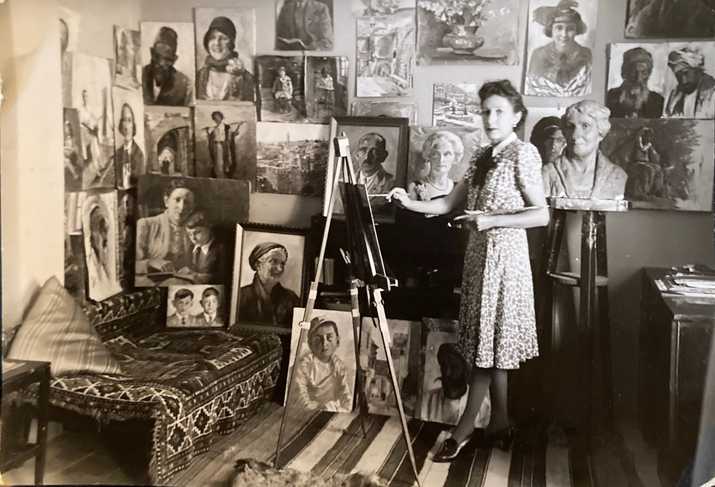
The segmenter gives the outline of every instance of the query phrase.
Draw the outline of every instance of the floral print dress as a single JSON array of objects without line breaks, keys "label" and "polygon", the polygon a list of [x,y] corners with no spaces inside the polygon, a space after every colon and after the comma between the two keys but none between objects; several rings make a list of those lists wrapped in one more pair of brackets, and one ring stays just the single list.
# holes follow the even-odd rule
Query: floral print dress
[{"label": "floral print dress", "polygon": [[[521,362],[538,355],[532,280],[526,232],[523,228],[495,228],[480,232],[472,225],[465,255],[461,292],[459,345],[467,362],[481,368],[517,369]],[[494,166],[487,172],[482,188],[472,184],[476,163],[485,152],[478,151],[464,180],[469,185],[466,209],[491,211],[526,207],[522,192],[523,188],[541,185],[541,160],[535,146],[515,138],[493,157]]]}]

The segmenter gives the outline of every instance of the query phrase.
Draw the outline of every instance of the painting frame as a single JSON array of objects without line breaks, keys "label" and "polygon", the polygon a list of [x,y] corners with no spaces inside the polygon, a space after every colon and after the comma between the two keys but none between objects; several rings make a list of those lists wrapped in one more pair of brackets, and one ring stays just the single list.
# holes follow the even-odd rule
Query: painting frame
[{"label": "painting frame", "polygon": [[[387,168],[394,171],[394,175],[386,174],[392,177],[391,184],[385,186],[378,194],[385,193],[396,186],[402,186],[406,185],[407,165],[407,159],[409,144],[409,119],[402,117],[362,117],[348,116],[346,117],[332,117],[330,123],[329,153],[322,215],[327,217],[328,213],[336,165],[335,143],[331,143],[338,134],[344,132],[341,128],[352,128],[353,135],[360,134],[361,137],[371,133],[377,133],[387,142],[385,129],[391,129],[398,134],[393,146],[396,151],[394,157],[394,165],[392,160],[385,164]],[[369,199],[376,222],[383,223],[387,222],[394,223],[395,219],[395,207],[391,205],[385,200],[385,204],[377,208],[375,204],[377,196]],[[333,216],[344,215],[340,200],[338,198],[333,209]],[[358,184],[359,182],[359,169],[353,159],[353,168]],[[351,154],[357,148],[360,138],[358,138],[352,142],[354,145]],[[388,153],[393,149],[392,145],[386,148]],[[389,153],[381,163],[388,161]],[[385,178],[385,182],[390,182],[389,178]],[[389,134],[393,139],[395,134]]]},{"label": "painting frame", "polygon": [[[244,278],[251,273],[249,257],[253,250],[247,247],[255,248],[261,244],[256,243],[261,235],[271,235],[275,241],[285,247],[289,259],[285,262],[290,262],[292,255],[290,250],[295,248],[297,242],[300,247],[299,256],[300,260],[299,264],[291,264],[285,267],[283,273],[289,272],[298,272],[297,278],[289,275],[287,279],[292,282],[293,286],[288,285],[286,291],[291,292],[297,296],[297,307],[305,302],[307,294],[310,269],[306,260],[308,241],[308,228],[293,227],[252,222],[236,223],[235,243],[229,319],[230,326],[270,332],[289,336],[292,317],[293,305],[289,310],[287,323],[278,324],[274,322],[250,320],[240,321],[240,308],[242,291],[247,292],[253,280],[257,279],[257,270],[252,281]],[[287,282],[281,279],[280,285],[285,288],[282,283]],[[299,292],[295,293],[296,285]],[[290,242],[292,236],[295,242]]]}]

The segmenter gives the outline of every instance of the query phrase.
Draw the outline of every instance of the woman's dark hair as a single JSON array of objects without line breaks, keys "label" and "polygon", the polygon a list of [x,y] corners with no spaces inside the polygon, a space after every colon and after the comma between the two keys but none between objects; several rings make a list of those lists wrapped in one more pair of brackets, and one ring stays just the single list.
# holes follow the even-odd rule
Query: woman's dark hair
[{"label": "woman's dark hair", "polygon": [[454,343],[443,343],[439,348],[437,354],[437,360],[440,366],[442,387],[444,396],[449,399],[457,399],[463,396],[467,390],[468,368],[466,361],[463,357]]},{"label": "woman's dark hair", "polygon": [[500,96],[507,99],[510,103],[515,113],[518,112],[522,115],[515,128],[520,127],[525,121],[528,111],[524,104],[522,96],[509,80],[504,79],[502,80],[486,82],[481,87],[478,94],[482,103],[492,96]]},{"label": "woman's dark hair", "polygon": [[164,190],[164,198],[170,198],[174,190],[179,189],[188,189],[191,193],[195,195],[195,191],[182,179],[172,179],[167,185]]},{"label": "woman's dark hair", "polygon": [[[492,96],[499,96],[508,100],[512,107],[515,113],[521,113],[521,117],[514,128],[520,127],[524,122],[528,112],[524,104],[522,97],[509,80],[504,79],[484,83],[478,92],[481,103],[482,103]],[[488,171],[495,166],[491,156],[492,152],[489,149],[482,152],[477,159],[476,168],[472,180],[472,185],[481,187],[484,184]]]}]

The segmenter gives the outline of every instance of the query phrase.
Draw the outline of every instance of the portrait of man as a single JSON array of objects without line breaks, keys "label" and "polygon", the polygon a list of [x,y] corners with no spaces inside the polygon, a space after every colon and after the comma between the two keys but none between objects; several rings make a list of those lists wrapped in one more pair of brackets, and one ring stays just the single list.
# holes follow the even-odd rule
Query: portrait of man
[{"label": "portrait of man", "polygon": [[[356,174],[357,183],[365,185],[368,194],[382,194],[386,193],[395,186],[395,176],[382,166],[389,154],[386,145],[386,139],[381,134],[374,132],[369,132],[360,137],[353,152],[353,163],[357,169]],[[389,204],[385,198],[375,197],[370,200],[373,211],[377,212]]]},{"label": "portrait of man", "polygon": [[[142,69],[142,81],[144,104],[149,105],[178,106],[190,106],[193,102],[193,66],[194,62],[193,49],[193,24],[189,23],[181,24],[160,24],[148,22],[142,22],[142,36],[143,44],[149,48],[149,61]],[[177,69],[176,65],[183,55],[190,59],[181,59],[183,69]],[[181,39],[178,32],[181,32]]]},{"label": "portrait of man", "polygon": [[559,117],[553,116],[547,116],[540,119],[533,127],[529,140],[538,149],[543,164],[553,163],[562,152],[566,145],[566,141],[561,126],[561,121]]},{"label": "portrait of man", "polygon": [[193,110],[194,124],[196,128],[195,147],[196,158],[195,165],[196,176],[207,177],[222,179],[254,179],[256,171],[256,109],[254,105],[244,104],[235,104],[202,102]]},{"label": "portrait of man", "polygon": [[643,47],[635,47],[624,51],[620,73],[623,81],[620,86],[607,90],[606,105],[611,111],[611,116],[617,118],[658,118],[662,116],[664,100],[662,95],[650,89],[648,85],[654,66],[653,55]]},{"label": "portrait of man", "polygon": [[144,141],[143,106],[141,98],[138,92],[125,90],[120,88],[113,88],[117,119],[115,125],[115,144],[114,163],[116,171],[117,188],[126,189],[136,186],[138,176],[146,172],[144,150]]},{"label": "portrait of man", "polygon": [[225,325],[223,315],[221,304],[222,298],[221,293],[217,287],[210,286],[204,289],[201,294],[200,304],[202,309],[200,313],[194,315],[195,326],[206,327],[221,327]]},{"label": "portrait of man", "polygon": [[300,305],[300,299],[297,293],[281,284],[286,269],[286,265],[290,257],[287,248],[279,242],[265,241],[254,246],[248,256],[248,265],[254,273],[251,283],[241,287],[239,292],[238,315],[239,320],[249,322],[257,322],[286,327],[290,326],[293,308]]},{"label": "portrait of man", "polygon": [[275,50],[332,50],[334,41],[333,24],[333,0],[277,0],[276,5],[277,13]]},{"label": "portrait of man", "polygon": [[[350,412],[352,408],[356,364],[354,358],[354,342],[350,312],[315,310],[315,316],[311,320],[306,339],[301,350],[296,351],[292,346],[291,355],[291,366],[295,367],[290,395],[291,403],[307,410],[324,410],[338,412]],[[302,319],[302,308],[296,308],[293,321]],[[297,344],[298,326],[293,326],[292,342]]]},{"label": "portrait of man", "polygon": [[[189,289],[184,287],[180,287],[173,292],[173,298],[170,300],[171,306],[166,307],[169,314],[167,318],[167,327],[191,327],[195,326],[195,319],[191,312],[191,310],[194,304],[194,293]],[[173,306],[174,310],[172,314],[169,308]]]},{"label": "portrait of man", "polygon": [[665,107],[664,116],[670,118],[692,118],[711,119],[715,118],[715,78],[706,72],[705,56],[701,48],[686,46],[672,51],[668,54],[668,65],[678,83],[669,91]]}]

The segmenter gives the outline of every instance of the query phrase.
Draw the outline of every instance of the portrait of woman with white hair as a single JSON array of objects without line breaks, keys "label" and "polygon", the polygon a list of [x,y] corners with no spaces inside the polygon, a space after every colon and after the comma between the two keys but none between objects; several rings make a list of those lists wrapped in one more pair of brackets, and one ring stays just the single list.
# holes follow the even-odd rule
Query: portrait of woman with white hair
[{"label": "portrait of woman with white hair", "polygon": [[611,125],[609,121],[610,110],[599,103],[591,100],[583,100],[568,107],[561,119],[561,128],[567,145],[562,153],[554,162],[544,165],[542,171],[546,195],[553,197],[596,199],[623,199],[627,177],[626,172],[607,158],[599,149],[599,145],[610,129]]}]

